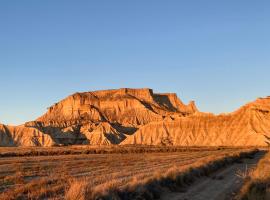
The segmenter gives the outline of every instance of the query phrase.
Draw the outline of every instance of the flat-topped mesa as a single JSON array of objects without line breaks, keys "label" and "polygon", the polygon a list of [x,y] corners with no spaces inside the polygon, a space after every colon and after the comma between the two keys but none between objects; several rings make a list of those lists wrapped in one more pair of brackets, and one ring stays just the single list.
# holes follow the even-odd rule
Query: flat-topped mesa
[{"label": "flat-topped mesa", "polygon": [[91,93],[93,94],[99,98],[110,97],[116,97],[121,96],[130,95],[137,98],[141,100],[148,101],[153,101],[153,97],[152,99],[153,94],[153,90],[148,88],[135,89],[129,88],[119,88],[121,89],[105,90],[95,91]]},{"label": "flat-topped mesa", "polygon": [[89,92],[76,93],[64,99],[50,107],[46,113],[35,121],[25,123],[25,127],[33,127],[51,136],[54,141],[63,144],[79,143],[90,144],[119,144],[129,135],[133,134],[138,128],[152,122],[171,120],[179,117],[183,117],[191,115],[197,111],[196,106],[192,103],[188,105],[183,104],[181,100],[173,93],[159,94],[155,94],[152,89],[146,88],[139,89],[121,88],[122,89],[105,90]]},{"label": "flat-topped mesa", "polygon": [[147,88],[139,89],[122,88],[120,89],[95,91],[93,92],[76,93],[70,96],[49,108],[48,112],[44,115],[36,120],[37,121],[50,125],[56,125],[61,126],[64,124],[69,124],[81,122],[103,122],[107,121],[111,123],[117,123],[135,127],[139,125],[143,125],[153,121],[159,121],[165,116],[177,113],[183,116],[191,114],[197,111],[196,107],[193,105],[185,105],[177,98],[176,94],[154,94],[152,89]]},{"label": "flat-topped mesa", "polygon": [[175,93],[155,93],[150,89],[137,89],[121,88],[123,89],[96,91],[92,92],[76,93],[51,106],[46,113],[35,121],[29,122],[22,126],[15,127],[2,125],[0,123],[0,146],[48,146],[56,144],[62,144],[66,145],[73,144],[105,145],[116,144],[170,145],[197,146],[270,146],[270,97],[260,98],[243,106],[237,110],[231,113],[216,115],[209,113],[203,113],[198,111],[193,100],[187,106],[179,99]]}]

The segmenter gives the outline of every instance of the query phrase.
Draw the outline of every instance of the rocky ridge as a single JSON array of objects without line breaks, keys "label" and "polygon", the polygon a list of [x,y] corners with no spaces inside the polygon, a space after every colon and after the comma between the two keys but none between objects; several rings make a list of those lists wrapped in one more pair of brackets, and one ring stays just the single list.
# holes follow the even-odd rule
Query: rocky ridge
[{"label": "rocky ridge", "polygon": [[152,89],[136,89],[122,88],[124,89],[106,90],[90,92],[76,93],[49,107],[47,112],[36,120],[23,124],[25,125],[15,127],[0,125],[0,146],[45,146],[79,144],[97,145],[126,144],[163,145],[206,146],[215,146],[219,145],[232,146],[239,146],[256,145],[265,146],[269,144],[270,130],[270,97],[260,98],[253,102],[245,105],[238,110],[230,114],[216,115],[199,112],[193,101],[186,105],[173,93],[154,93]]},{"label": "rocky ridge", "polygon": [[270,97],[265,98],[260,98],[253,102],[245,105],[238,110],[232,113],[219,115],[216,116],[212,114],[196,114],[183,118],[178,118],[174,120],[153,122],[146,125],[147,126],[142,127],[133,135],[128,137],[122,144],[138,144],[153,145],[162,144],[169,145],[198,146],[265,146],[270,144]]}]

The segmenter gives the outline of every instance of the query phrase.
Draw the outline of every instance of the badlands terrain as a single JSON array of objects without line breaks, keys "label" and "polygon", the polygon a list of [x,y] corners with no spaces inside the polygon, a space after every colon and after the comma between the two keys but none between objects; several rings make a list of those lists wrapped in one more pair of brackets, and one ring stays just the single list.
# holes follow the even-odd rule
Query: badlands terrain
[{"label": "badlands terrain", "polygon": [[122,89],[76,93],[49,107],[46,113],[35,120],[18,126],[0,125],[0,200],[26,199],[77,200],[134,200],[149,200],[156,199],[189,200],[264,199],[270,199],[269,153],[267,154],[270,142],[270,97],[260,98],[243,106],[232,113],[218,115],[200,112],[193,101],[186,105],[173,93],[156,93],[151,89],[134,89],[124,88]]},{"label": "badlands terrain", "polygon": [[76,93],[49,107],[47,112],[37,119],[19,126],[12,126],[0,125],[0,146],[48,146],[85,144],[90,145],[129,145],[133,144],[140,145],[159,145],[170,146],[174,145],[189,146],[268,146],[270,137],[270,97],[260,98],[241,107],[233,113],[217,115],[200,112],[193,101],[186,105],[173,93],[154,93],[152,89],[134,89],[122,88],[124,89],[108,90],[80,93]]}]

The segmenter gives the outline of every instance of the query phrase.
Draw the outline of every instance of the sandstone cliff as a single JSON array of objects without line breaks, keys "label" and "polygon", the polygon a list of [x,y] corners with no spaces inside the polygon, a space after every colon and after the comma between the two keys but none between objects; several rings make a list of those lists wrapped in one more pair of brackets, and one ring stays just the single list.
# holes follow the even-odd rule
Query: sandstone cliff
[{"label": "sandstone cliff", "polygon": [[212,114],[202,113],[198,111],[193,101],[186,105],[173,93],[154,93],[152,89],[134,89],[125,88],[121,89],[90,92],[76,93],[49,107],[47,112],[36,120],[26,123],[22,126],[13,127],[0,125],[0,146],[43,146],[76,144],[97,145],[124,144],[167,145],[196,145],[200,146],[204,145],[208,146],[219,145],[237,146],[250,145],[268,145],[270,137],[270,97],[257,99],[257,100],[242,107],[233,113],[220,115],[216,116]]},{"label": "sandstone cliff", "polygon": [[[123,89],[96,91],[92,92],[76,93],[49,107],[47,113],[33,121],[25,123],[25,130],[38,130],[40,134],[44,134],[49,137],[57,144],[62,144],[66,145],[73,144],[82,144],[99,145],[120,144],[128,136],[133,134],[140,127],[155,121],[161,121],[168,118],[188,116],[198,112],[194,103],[192,101],[189,105],[185,105],[174,93],[159,94],[155,94],[152,89],[134,89],[124,88]],[[21,145],[34,145],[36,144],[22,142]]]},{"label": "sandstone cliff", "polygon": [[177,98],[176,94],[154,94],[151,89],[131,89],[123,88],[125,89],[97,91],[95,92],[77,93],[70,96],[49,108],[47,113],[36,120],[37,121],[47,125],[60,127],[79,123],[84,121],[91,122],[107,121],[113,123],[118,123],[130,127],[135,127],[140,125],[144,125],[150,122],[162,120],[166,116],[174,114],[178,114],[179,116],[183,116],[195,113],[197,109],[193,102],[186,106]]}]

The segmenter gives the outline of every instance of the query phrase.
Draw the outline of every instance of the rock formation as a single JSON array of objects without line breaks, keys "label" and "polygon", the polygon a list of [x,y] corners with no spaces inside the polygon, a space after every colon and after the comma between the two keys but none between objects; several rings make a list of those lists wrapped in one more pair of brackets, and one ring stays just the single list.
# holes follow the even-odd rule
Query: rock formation
[{"label": "rock formation", "polygon": [[34,128],[31,128],[23,126],[15,126],[17,127],[11,126],[7,126],[0,124],[0,146],[50,146],[54,145],[54,141],[52,139],[50,135],[45,134],[38,130]]},{"label": "rock formation", "polygon": [[134,134],[126,139],[122,144],[134,144],[157,145],[164,145],[203,146],[252,146],[256,145],[261,146],[265,146],[270,144],[270,97],[265,98],[260,98],[255,101],[244,106],[235,112],[216,116],[212,114],[203,114],[203,113],[191,115],[187,117],[178,118],[174,120],[165,120],[156,122],[152,122],[142,127]]},{"label": "rock formation", "polygon": [[[2,136],[6,138],[7,133],[17,130],[19,134],[12,135],[8,141],[0,143],[1,146],[11,145],[18,146],[33,146],[40,145],[44,146],[49,144],[53,145],[62,144],[66,145],[73,144],[107,145],[110,144],[120,144],[127,136],[132,134],[140,127],[154,121],[161,121],[169,117],[179,117],[191,115],[198,110],[192,101],[188,106],[184,104],[177,98],[176,94],[156,94],[150,89],[134,89],[122,88],[124,89],[98,91],[92,92],[76,93],[51,106],[45,114],[34,121],[28,122],[19,127],[11,127],[5,126],[8,131],[0,132]],[[32,142],[26,143],[23,138],[27,138],[33,136],[32,132],[38,133],[38,135],[46,136],[53,141],[49,143],[42,143],[36,144]]]},{"label": "rock formation", "polygon": [[34,121],[28,122],[21,126],[13,127],[0,125],[0,146],[44,146],[78,144],[99,145],[122,144],[170,145],[196,145],[200,146],[205,145],[227,145],[231,146],[256,145],[266,146],[269,142],[270,132],[270,97],[265,98],[261,98],[244,106],[238,110],[229,114],[216,116],[212,114],[202,113],[198,111],[193,101],[186,105],[173,93],[155,93],[150,89],[134,89],[122,88],[124,89],[98,91],[92,92],[76,93],[51,106],[45,114]]}]

